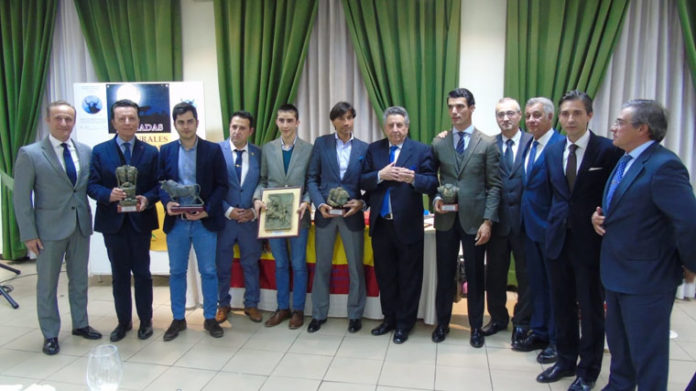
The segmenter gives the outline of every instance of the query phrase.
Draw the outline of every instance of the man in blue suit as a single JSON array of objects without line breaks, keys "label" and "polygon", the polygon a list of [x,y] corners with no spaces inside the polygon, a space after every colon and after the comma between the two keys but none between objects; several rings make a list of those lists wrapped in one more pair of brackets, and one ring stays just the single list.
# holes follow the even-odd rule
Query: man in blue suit
[{"label": "man in blue suit", "polygon": [[[368,146],[365,142],[353,137],[353,127],[356,111],[349,102],[338,102],[330,111],[330,119],[337,132],[322,136],[315,140],[307,174],[307,187],[311,198],[316,208],[315,218],[316,232],[315,241],[316,261],[312,291],[313,315],[307,329],[309,333],[316,332],[327,319],[330,300],[330,285],[332,264],[336,234],[340,234],[348,263],[349,277],[349,292],[347,306],[349,322],[348,332],[355,333],[362,328],[361,320],[366,300],[366,287],[363,260],[364,234],[364,216],[359,183],[362,165]],[[349,195],[349,199],[343,206],[344,214],[331,214],[332,208],[327,202],[331,189],[342,187]]]},{"label": "man in blue suit", "polygon": [[230,138],[219,143],[226,163],[228,190],[222,202],[222,209],[225,219],[225,228],[218,232],[216,258],[218,281],[218,308],[215,319],[219,323],[226,321],[230,310],[230,286],[232,262],[234,257],[234,245],[238,244],[240,253],[240,264],[242,268],[245,288],[244,301],[244,312],[253,322],[262,322],[262,316],[258,308],[260,296],[259,267],[259,260],[262,250],[261,241],[257,239],[258,223],[253,206],[253,194],[259,181],[261,158],[261,149],[247,141],[254,131],[252,115],[245,111],[238,111],[232,114],[229,127]]},{"label": "man in blue suit", "polygon": [[[128,100],[120,100],[111,105],[111,122],[117,134],[114,138],[95,146],[92,155],[88,188],[88,195],[97,202],[94,230],[103,233],[105,245],[111,265],[114,303],[118,320],[118,324],[109,337],[112,342],[120,341],[132,327],[131,273],[134,281],[136,310],[140,321],[138,332],[138,339],[147,339],[153,334],[152,323],[152,313],[153,291],[150,270],[150,246],[152,231],[159,227],[155,205],[159,198],[157,177],[158,161],[158,152],[155,147],[139,140],[135,136],[139,126],[139,107],[135,102]],[[137,203],[135,212],[119,213],[118,209],[119,201],[126,199],[126,193],[119,185],[116,174],[116,168],[125,165],[137,168],[137,180],[135,184],[135,191]]]},{"label": "man in blue suit", "polygon": [[423,212],[423,194],[434,194],[438,182],[435,172],[435,165],[430,146],[408,139],[409,115],[403,107],[394,106],[386,109],[383,115],[385,138],[369,145],[363,167],[360,184],[366,192],[365,197],[370,208],[370,234],[372,238],[375,271],[380,291],[380,301],[385,320],[370,332],[374,335],[382,335],[396,328],[393,338],[394,343],[400,344],[408,340],[408,334],[415,324],[423,277],[423,249],[424,243]]},{"label": "man in blue suit", "polygon": [[193,204],[193,200],[182,198],[175,202],[165,190],[160,189],[160,197],[167,213],[165,217],[163,230],[167,235],[170,271],[170,293],[173,321],[163,335],[164,341],[170,341],[177,337],[180,332],[186,329],[185,311],[186,293],[186,277],[190,251],[192,244],[195,251],[202,283],[204,328],[212,337],[219,338],[223,336],[223,330],[215,319],[218,290],[215,257],[218,232],[223,230],[225,225],[222,203],[228,187],[225,160],[219,145],[200,138],[196,135],[198,124],[196,107],[186,101],[173,106],[172,115],[179,139],[163,145],[160,150],[159,177],[161,181],[172,180],[183,185],[199,186],[199,197],[204,202],[203,211],[185,212],[172,209],[184,205]]},{"label": "man in blue suit", "polygon": [[[588,390],[592,388],[600,372],[604,343],[604,322],[603,295],[599,273],[599,255],[601,240],[592,227],[591,216],[597,205],[601,203],[602,191],[611,171],[620,157],[620,152],[608,139],[596,135],[587,128],[592,115],[592,101],[586,93],[573,90],[566,93],[559,102],[559,120],[567,136],[565,140],[548,148],[546,162],[549,180],[553,191],[552,202],[548,217],[548,228],[546,232],[546,252],[551,281],[552,303],[556,324],[558,361],[537,376],[537,381],[544,383],[554,382],[563,377],[577,375],[569,390]],[[582,333],[579,332],[578,309],[582,312],[581,321]]]},{"label": "man in blue suit", "polygon": [[657,102],[650,100],[633,100],[625,103],[611,130],[614,135],[613,144],[625,151],[605,187],[601,207],[597,207],[592,217],[592,223],[596,233],[603,236],[601,247],[601,279],[605,288],[607,305],[606,332],[611,355],[609,382],[603,390],[634,390],[637,384],[639,390],[667,390],[669,358],[669,323],[676,289],[682,278],[682,268],[696,271],[696,203],[687,170],[676,155],[659,144],[666,134],[667,122],[665,111]]}]

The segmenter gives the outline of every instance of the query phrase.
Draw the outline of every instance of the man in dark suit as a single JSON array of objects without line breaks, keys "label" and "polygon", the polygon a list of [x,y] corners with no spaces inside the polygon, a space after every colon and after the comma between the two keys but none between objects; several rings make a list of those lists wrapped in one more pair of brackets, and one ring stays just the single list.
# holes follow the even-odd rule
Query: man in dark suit
[{"label": "man in dark suit", "polygon": [[218,290],[215,257],[218,232],[224,229],[224,214],[222,208],[222,201],[227,191],[227,175],[224,157],[218,144],[199,138],[196,134],[198,123],[196,107],[187,102],[183,102],[173,106],[172,115],[179,139],[163,145],[160,150],[159,169],[159,177],[161,181],[172,180],[182,185],[198,185],[200,198],[204,203],[202,211],[178,211],[176,207],[191,205],[197,201],[184,197],[175,201],[164,189],[160,189],[160,197],[167,213],[165,217],[163,229],[167,236],[170,271],[170,292],[173,321],[163,335],[164,341],[170,341],[177,337],[180,332],[186,329],[185,311],[186,293],[186,280],[190,249],[193,244],[201,277],[203,300],[204,329],[213,337],[218,338],[223,336],[223,330],[215,319]]},{"label": "man in dark suit", "polygon": [[[348,263],[349,277],[349,291],[347,305],[349,323],[348,332],[355,333],[361,329],[361,321],[366,299],[366,291],[363,260],[364,234],[364,226],[363,203],[360,191],[360,175],[368,144],[353,137],[353,125],[356,112],[349,102],[339,102],[331,109],[330,118],[337,132],[319,137],[315,141],[307,173],[307,187],[311,198],[316,208],[315,218],[316,234],[315,238],[316,262],[312,287],[312,298],[313,310],[312,319],[307,329],[309,333],[318,331],[327,318],[330,300],[330,285],[332,264],[336,235],[340,233]],[[331,190],[339,187],[348,192],[349,199],[343,206],[344,214],[332,214],[332,208],[327,202]]]},{"label": "man in dark suit", "polygon": [[247,141],[254,131],[252,115],[244,110],[233,113],[229,127],[230,138],[219,143],[226,163],[228,190],[222,202],[222,209],[225,219],[225,228],[218,232],[216,256],[218,283],[218,308],[215,319],[220,323],[226,321],[230,310],[230,290],[231,270],[235,243],[239,248],[240,256],[239,260],[243,273],[245,290],[244,299],[244,314],[255,322],[262,322],[262,316],[258,308],[260,297],[259,260],[262,250],[261,241],[257,239],[258,231],[258,223],[253,204],[253,194],[259,182],[261,162],[261,149]]},{"label": "man in dark suit", "polygon": [[76,109],[66,101],[56,101],[48,104],[46,120],[50,134],[42,140],[20,148],[14,168],[15,185],[13,195],[13,203],[21,239],[29,251],[37,255],[37,312],[40,328],[44,337],[43,352],[49,356],[59,353],[58,335],[60,330],[60,318],[57,299],[57,284],[64,258],[69,281],[69,299],[73,330],[72,334],[91,339],[100,339],[102,335],[88,325],[87,305],[89,237],[92,233],[91,212],[86,193],[89,174],[89,165],[91,150],[88,146],[69,139],[75,123]]},{"label": "man in dark suit", "polygon": [[518,298],[514,308],[512,342],[518,341],[528,329],[531,315],[531,306],[524,249],[524,235],[521,231],[520,206],[524,174],[524,157],[533,139],[532,135],[520,129],[521,111],[518,102],[510,98],[502,98],[496,106],[496,119],[501,132],[496,138],[496,144],[501,155],[500,174],[502,184],[499,210],[498,213],[499,221],[493,225],[493,232],[487,248],[486,283],[488,311],[492,319],[482,330],[485,337],[507,328],[509,317],[506,306],[507,298],[507,280],[511,254],[514,255]]},{"label": "man in dark suit", "polygon": [[438,187],[431,147],[407,138],[409,126],[409,115],[403,107],[395,106],[386,109],[383,115],[385,138],[369,145],[363,167],[360,184],[366,192],[365,197],[370,208],[370,232],[374,257],[374,267],[380,291],[380,301],[385,320],[370,332],[374,335],[382,335],[394,329],[393,342],[399,344],[408,340],[408,334],[415,324],[422,285],[424,235],[423,220],[423,194],[433,194]]},{"label": "man in dark suit", "polygon": [[637,385],[639,390],[667,390],[669,358],[669,324],[676,288],[681,281],[683,268],[696,271],[696,203],[687,170],[676,155],[659,144],[666,134],[667,122],[665,111],[657,102],[650,100],[633,100],[625,103],[611,130],[614,135],[613,144],[625,151],[605,187],[601,207],[597,207],[591,219],[596,233],[603,236],[601,247],[601,279],[606,291],[606,333],[611,355],[609,381],[604,390],[633,390]]},{"label": "man in dark suit", "polygon": [[464,87],[449,92],[447,102],[453,130],[447,132],[444,138],[436,138],[433,142],[433,152],[441,185],[451,184],[458,187],[457,202],[459,211],[447,211],[443,209],[444,201],[439,193],[434,200],[436,238],[437,278],[436,304],[437,324],[432,334],[432,341],[438,343],[446,338],[451,318],[453,297],[456,291],[455,276],[460,243],[463,247],[468,287],[467,302],[469,322],[471,329],[470,345],[477,348],[483,347],[485,337],[482,330],[484,311],[484,265],[485,245],[490,240],[493,222],[497,221],[501,182],[499,170],[499,153],[494,138],[488,136],[472,126],[472,115],[475,109],[474,95]]},{"label": "man in dark suit", "polygon": [[[95,146],[93,151],[89,178],[88,193],[97,203],[94,230],[103,233],[105,245],[111,265],[114,303],[118,320],[118,324],[109,337],[112,342],[120,341],[132,327],[131,273],[133,274],[136,309],[140,322],[138,333],[138,339],[147,339],[153,334],[152,323],[152,311],[153,292],[150,270],[150,243],[153,230],[159,227],[155,205],[159,198],[157,177],[158,163],[158,152],[156,148],[137,139],[135,135],[139,126],[139,106],[130,100],[119,100],[111,106],[111,122],[117,134],[114,138]],[[118,206],[120,201],[126,199],[126,191],[120,187],[116,174],[116,169],[125,165],[135,167],[137,171],[137,179],[135,185],[136,211],[127,213],[119,213]]]},{"label": "man in dark suit", "polygon": [[[567,136],[566,140],[549,147],[546,160],[549,179],[553,192],[546,234],[546,249],[551,280],[552,302],[556,322],[558,361],[539,375],[536,380],[543,383],[554,382],[565,376],[577,375],[569,390],[587,390],[592,388],[600,372],[604,343],[604,324],[603,295],[599,272],[599,255],[601,238],[593,229],[590,218],[596,206],[600,204],[605,182],[620,156],[620,152],[608,139],[596,135],[587,128],[592,115],[592,101],[586,93],[573,90],[566,93],[559,102],[559,120]],[[582,335],[579,334],[578,308],[581,312]]]}]

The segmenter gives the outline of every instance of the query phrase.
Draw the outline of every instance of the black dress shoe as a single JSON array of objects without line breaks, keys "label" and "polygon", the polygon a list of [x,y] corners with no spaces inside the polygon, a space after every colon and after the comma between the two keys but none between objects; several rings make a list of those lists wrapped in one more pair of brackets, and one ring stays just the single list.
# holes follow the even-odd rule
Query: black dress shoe
[{"label": "black dress shoe", "polygon": [[350,319],[349,321],[349,325],[348,330],[350,333],[355,333],[362,329],[362,324],[361,319]]},{"label": "black dress shoe", "polygon": [[168,328],[165,332],[163,336],[163,341],[170,341],[174,339],[178,336],[179,332],[185,330],[187,326],[185,319],[178,320],[174,319]]},{"label": "black dress shoe", "polygon": [[57,338],[49,338],[45,339],[44,344],[42,349],[43,353],[47,354],[48,355],[53,355],[57,354],[60,350],[59,344]]},{"label": "black dress shoe", "polygon": [[308,333],[313,333],[317,331],[321,328],[321,325],[325,323],[326,319],[319,320],[319,319],[312,318],[307,328]]},{"label": "black dress shoe", "polygon": [[81,328],[75,329],[72,330],[72,335],[81,336],[84,338],[94,340],[102,338],[102,334],[96,330],[89,326],[86,326]]},{"label": "black dress shoe", "polygon": [[588,391],[592,389],[594,387],[595,383],[594,381],[588,381],[583,379],[582,377],[578,376],[570,386],[567,391]]},{"label": "black dress shoe", "polygon": [[205,319],[204,324],[204,329],[209,332],[210,335],[215,338],[220,338],[224,335],[224,331],[223,330],[219,324],[215,319],[216,318],[212,318],[208,319]]},{"label": "black dress shoe", "polygon": [[396,344],[401,344],[407,341],[408,337],[408,331],[401,329],[396,329],[396,330],[393,337],[393,342]]},{"label": "black dress shoe", "polygon": [[394,329],[394,325],[390,323],[386,322],[384,322],[375,328],[371,330],[371,334],[377,336],[385,334],[393,330]]},{"label": "black dress shoe", "polygon": [[512,349],[516,351],[527,352],[546,348],[548,345],[548,340],[543,338],[536,333],[532,332],[526,337],[521,341],[512,345]]},{"label": "black dress shoe", "polygon": [[526,328],[518,326],[514,326],[513,329],[511,337],[511,342],[513,345],[518,343],[522,341],[527,335],[528,334],[528,330]]},{"label": "black dress shoe", "polygon": [[480,328],[474,328],[471,332],[470,341],[470,345],[475,348],[481,348],[484,344],[485,340],[485,336]]},{"label": "black dress shoe", "polygon": [[118,324],[115,329],[111,332],[110,336],[110,340],[111,342],[115,342],[119,341],[125,337],[127,332],[131,330],[132,328],[132,324],[125,325],[119,324]]},{"label": "black dress shoe", "polygon": [[149,323],[141,323],[137,333],[138,339],[143,340],[147,339],[153,335],[153,328],[151,322],[147,322]]},{"label": "black dress shoe", "polygon": [[544,364],[548,364],[555,363],[558,359],[557,349],[555,345],[550,344],[538,354],[536,359],[538,363]]},{"label": "black dress shoe", "polygon": [[571,369],[563,368],[557,364],[555,364],[545,370],[540,374],[536,378],[537,382],[544,383],[550,383],[555,382],[559,380],[564,377],[574,376],[576,372],[575,369]]},{"label": "black dress shoe", "polygon": [[431,338],[434,343],[438,343],[444,341],[446,337],[446,336],[449,332],[449,327],[438,325],[434,330],[432,334]]},{"label": "black dress shoe", "polygon": [[508,329],[507,328],[507,323],[494,322],[492,321],[482,328],[482,332],[484,336],[490,336],[495,334],[500,331]]}]

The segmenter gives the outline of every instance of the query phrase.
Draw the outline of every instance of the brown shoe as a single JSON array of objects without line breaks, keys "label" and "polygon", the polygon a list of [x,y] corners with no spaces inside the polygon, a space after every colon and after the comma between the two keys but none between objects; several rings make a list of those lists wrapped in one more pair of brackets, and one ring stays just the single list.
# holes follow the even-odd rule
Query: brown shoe
[{"label": "brown shoe", "polygon": [[292,311],[292,316],[289,322],[289,328],[291,329],[295,329],[299,328],[303,325],[304,319],[304,315],[302,311]]},{"label": "brown shoe", "polygon": [[286,309],[282,310],[278,310],[265,322],[265,326],[268,327],[276,326],[284,320],[290,318],[291,315],[290,310]]},{"label": "brown shoe", "polygon": [[260,311],[255,307],[248,307],[244,309],[244,313],[248,318],[254,322],[258,322],[257,323],[262,321],[262,315]]},{"label": "brown shoe", "polygon": [[215,321],[219,323],[223,323],[224,322],[228,319],[228,315],[231,310],[232,309],[228,306],[219,306],[217,310],[215,317]]}]

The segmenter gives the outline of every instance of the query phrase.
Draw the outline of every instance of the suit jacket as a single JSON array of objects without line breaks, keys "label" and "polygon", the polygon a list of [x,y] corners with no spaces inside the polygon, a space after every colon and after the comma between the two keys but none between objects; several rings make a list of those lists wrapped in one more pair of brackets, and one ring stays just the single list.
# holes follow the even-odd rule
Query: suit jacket
[{"label": "suit jacket", "polygon": [[[548,180],[546,163],[547,149],[556,143],[563,141],[566,138],[554,130],[551,130],[553,133],[547,144],[535,160],[531,170],[524,175],[523,182],[523,188],[520,213],[521,211],[522,226],[527,236],[533,241],[539,243],[543,243],[545,239],[545,235],[547,227],[547,218],[551,203],[552,193],[551,186]],[[532,147],[533,139],[525,155],[525,159]]]},{"label": "suit jacket", "polygon": [[62,240],[73,234],[77,228],[84,237],[92,234],[92,216],[86,193],[89,175],[89,164],[91,156],[91,148],[83,143],[74,142],[79,161],[79,171],[75,186],[72,184],[61,164],[48,137],[42,140],[20,148],[14,168],[15,186],[14,184],[13,200],[21,241],[25,241],[38,238],[42,240]]},{"label": "suit jacket", "polygon": [[[333,133],[319,137],[315,141],[307,173],[307,186],[310,197],[316,208],[326,202],[330,190],[340,186],[348,192],[351,199],[361,199],[360,184],[360,177],[363,163],[367,150],[368,144],[356,138],[352,139],[352,146],[347,169],[341,180],[336,149],[336,135]],[[364,230],[364,218],[363,213],[357,213],[344,219],[347,226],[353,231]],[[315,213],[315,223],[317,227],[324,227],[330,222],[319,213]]]},{"label": "suit jacket", "polygon": [[578,171],[573,191],[569,190],[563,166],[563,154],[568,140],[564,140],[548,148],[546,161],[549,179],[553,191],[551,206],[548,217],[548,228],[546,232],[546,249],[548,258],[553,260],[559,258],[566,239],[566,233],[570,230],[576,238],[584,244],[587,254],[598,259],[601,242],[601,238],[594,230],[591,223],[591,217],[597,206],[601,205],[603,188],[611,172],[622,154],[621,150],[613,146],[611,140],[597,135],[588,130],[590,137],[585,153]]},{"label": "suit jacket", "polygon": [[118,185],[115,173],[117,167],[125,164],[125,159],[116,140],[117,136],[110,140],[96,145],[93,150],[90,171],[89,182],[87,191],[89,196],[97,202],[94,227],[95,231],[111,234],[118,232],[126,219],[130,220],[134,229],[138,232],[149,232],[159,227],[155,205],[159,198],[159,189],[157,180],[158,160],[158,150],[153,146],[141,141],[136,138],[131,156],[131,165],[136,167],[138,171],[136,186],[136,195],[144,195],[148,201],[148,206],[144,211],[132,213],[118,213],[117,208],[118,202],[110,202],[109,200],[112,189]]},{"label": "suit jacket", "polygon": [[494,138],[486,135],[475,129],[470,139],[461,165],[457,165],[457,154],[454,148],[452,131],[448,132],[445,138],[436,138],[433,142],[433,153],[439,173],[440,185],[453,184],[459,188],[458,197],[458,204],[459,208],[457,213],[436,214],[434,226],[438,230],[451,230],[457,216],[462,228],[468,235],[475,235],[484,220],[498,221],[498,209],[500,202],[500,194],[501,182],[499,170],[499,163],[500,155]]},{"label": "suit jacket", "polygon": [[[306,190],[306,175],[313,145],[297,137],[295,143],[289,164],[287,174],[285,171],[283,162],[282,145],[281,137],[280,137],[265,144],[262,149],[262,158],[260,179],[254,193],[254,199],[261,199],[263,190],[267,188],[290,187],[300,187],[302,190],[302,202],[310,202],[310,197]],[[300,224],[301,229],[309,227],[311,218],[308,210],[304,215]]]},{"label": "suit jacket", "polygon": [[[525,156],[533,139],[532,135],[526,132],[520,130],[521,134],[516,154],[513,159],[513,164],[510,170],[501,162],[499,166],[501,181],[502,179],[501,198],[498,213],[499,220],[495,226],[494,233],[499,236],[507,236],[511,233],[515,234],[519,234],[521,227],[520,209],[523,185]],[[496,135],[496,144],[502,157],[503,155],[504,147],[502,134]]]},{"label": "suit jacket", "polygon": [[[235,157],[230,144],[230,138],[219,143],[226,165],[226,170],[228,189],[226,194],[222,201],[222,211],[223,215],[230,207],[248,209],[253,207],[253,194],[259,182],[261,163],[261,149],[250,143],[248,145],[248,157],[249,165],[247,174],[242,185],[240,183],[235,170]],[[257,229],[258,220],[240,223],[234,220],[226,220],[226,230],[249,229],[253,230]]]},{"label": "suit jacket", "polygon": [[[224,228],[225,218],[222,209],[222,200],[228,190],[225,161],[220,148],[218,144],[199,138],[197,146],[196,161],[196,182],[200,187],[200,196],[205,204],[205,210],[209,216],[201,220],[205,228],[211,231],[219,231]],[[161,146],[160,153],[158,176],[160,181],[171,179],[179,183],[178,163],[180,144],[179,139]],[[167,214],[165,216],[163,229],[165,233],[169,232],[178,216],[171,216]],[[171,200],[168,194],[160,188],[159,192],[161,201],[166,210],[166,205]]]},{"label": "suit jacket", "polygon": [[636,294],[671,293],[682,280],[682,264],[692,271],[696,270],[696,203],[687,170],[676,154],[655,143],[642,152],[625,173],[613,196],[611,205],[606,206],[606,194],[609,184],[604,188],[605,232],[601,247],[601,276],[603,284],[607,289],[621,293]]},{"label": "suit jacket", "polygon": [[424,231],[423,226],[423,194],[433,194],[436,190],[438,182],[435,171],[435,165],[430,147],[406,137],[395,166],[406,167],[416,172],[413,184],[393,181],[382,181],[378,183],[378,171],[390,163],[389,154],[389,141],[385,138],[369,144],[360,180],[361,188],[367,191],[364,197],[371,209],[370,218],[370,235],[374,235],[374,229],[384,198],[387,188],[391,188],[390,195],[394,226],[400,240],[407,244],[413,244],[423,240]]}]

